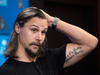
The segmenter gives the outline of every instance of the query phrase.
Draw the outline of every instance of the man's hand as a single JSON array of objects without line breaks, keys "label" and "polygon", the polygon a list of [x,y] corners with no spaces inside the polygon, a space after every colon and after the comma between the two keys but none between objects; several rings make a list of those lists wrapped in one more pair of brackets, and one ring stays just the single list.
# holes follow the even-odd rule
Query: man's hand
[{"label": "man's hand", "polygon": [[48,26],[52,27],[52,25],[54,21],[55,18],[52,16],[51,16],[42,10],[41,10],[46,17],[48,24]]}]

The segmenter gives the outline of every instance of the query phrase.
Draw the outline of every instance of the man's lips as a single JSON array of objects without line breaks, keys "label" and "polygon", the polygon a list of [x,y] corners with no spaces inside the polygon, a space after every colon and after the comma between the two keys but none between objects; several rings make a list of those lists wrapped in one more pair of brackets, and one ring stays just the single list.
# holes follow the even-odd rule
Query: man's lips
[{"label": "man's lips", "polygon": [[40,46],[38,44],[34,44],[31,46],[38,47]]},{"label": "man's lips", "polygon": [[32,42],[32,43],[28,45],[32,46],[30,45],[36,46],[40,46],[40,43],[38,42]]}]

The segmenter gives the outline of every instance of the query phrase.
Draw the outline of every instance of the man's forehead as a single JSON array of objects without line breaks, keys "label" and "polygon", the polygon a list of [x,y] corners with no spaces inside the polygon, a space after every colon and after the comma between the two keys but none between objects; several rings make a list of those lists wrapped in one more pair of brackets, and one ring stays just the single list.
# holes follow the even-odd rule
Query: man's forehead
[{"label": "man's forehead", "polygon": [[35,17],[31,19],[25,24],[36,27],[40,27],[41,25],[41,27],[48,28],[47,20],[46,19],[42,19],[37,17]]}]

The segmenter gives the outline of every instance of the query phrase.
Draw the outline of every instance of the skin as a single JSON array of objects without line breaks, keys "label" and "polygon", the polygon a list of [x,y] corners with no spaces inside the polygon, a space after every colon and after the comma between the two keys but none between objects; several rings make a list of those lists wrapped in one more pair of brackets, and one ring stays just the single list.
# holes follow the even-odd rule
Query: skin
[{"label": "skin", "polygon": [[[65,62],[63,66],[64,68],[72,65],[79,61],[87,55],[92,51],[93,51],[95,47],[96,47],[98,43],[98,39],[94,36],[82,29],[81,28],[74,25],[68,23],[61,20],[60,19],[57,23],[57,25],[56,30],[57,30],[63,33],[67,36],[69,37],[72,42],[73,43],[68,43],[66,46],[66,58]],[[31,49],[32,49],[33,52],[37,52],[38,49],[38,47],[33,45],[34,46],[29,47],[29,43],[33,42],[37,42],[40,41],[38,42],[43,43],[45,36],[41,34],[44,30],[48,31],[47,30],[48,25],[50,27],[52,27],[52,23],[53,23],[55,18],[52,16],[51,16],[43,11],[44,10],[41,10],[44,14],[46,16],[47,20],[38,18],[34,18],[32,19],[28,22],[27,22],[23,28],[20,28],[19,25],[16,24],[15,29],[18,34],[19,34],[18,41],[19,39],[19,43],[17,44],[19,44],[18,48],[17,55],[21,57],[20,58],[16,60],[27,62],[33,61],[35,62],[37,58],[31,58],[28,56],[27,55],[25,52],[25,47],[27,47]],[[34,27],[39,29],[38,30],[35,34],[32,30],[31,32],[31,28],[30,30],[31,25],[34,29]],[[37,26],[32,26],[33,25],[35,24]],[[37,48],[37,49],[33,49],[36,48]],[[34,19],[36,20],[33,20]]]},{"label": "skin", "polygon": [[[82,28],[76,26],[68,23],[61,20],[60,19],[57,23],[57,25],[56,30],[57,30],[63,33],[67,36],[69,37],[69,38],[72,42],[73,43],[68,43],[66,46],[66,58],[65,62],[63,66],[64,68],[72,65],[79,61],[87,55],[92,51],[93,51],[95,47],[96,47],[98,43],[98,39],[96,37],[82,29]],[[52,27],[52,23],[53,23],[55,18],[52,16],[51,16],[42,10],[41,10],[45,15],[47,19],[48,24],[51,28]]]},{"label": "skin", "polygon": [[[37,52],[39,48],[39,44],[38,43],[42,44],[46,36],[47,31],[48,29],[47,20],[46,19],[42,19],[37,17],[33,17],[33,18],[26,23],[25,23],[24,27],[21,28],[18,23],[16,23],[15,28],[16,32],[19,34],[18,37],[18,49],[16,55],[17,55],[21,58],[15,59],[20,61],[29,62],[34,61],[35,62],[37,58],[38,57],[34,58],[33,58],[27,55],[27,53],[25,51],[26,46],[29,50],[30,48],[32,52],[35,53]],[[29,44],[33,42],[37,43],[35,44],[34,44],[30,46]]]}]

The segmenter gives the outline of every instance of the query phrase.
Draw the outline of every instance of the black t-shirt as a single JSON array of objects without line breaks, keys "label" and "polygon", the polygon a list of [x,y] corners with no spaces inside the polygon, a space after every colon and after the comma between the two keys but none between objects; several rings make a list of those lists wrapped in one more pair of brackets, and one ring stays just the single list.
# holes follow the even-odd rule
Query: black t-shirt
[{"label": "black t-shirt", "polygon": [[27,62],[24,62],[15,60],[11,58],[7,59],[4,64],[0,67],[0,75],[60,75],[62,70],[65,59],[65,55],[66,51],[65,53],[66,49],[66,45],[63,45],[63,46],[57,49],[49,49],[49,48],[45,50],[45,56],[43,58],[39,58],[35,61],[37,62],[29,62],[31,63]]}]

